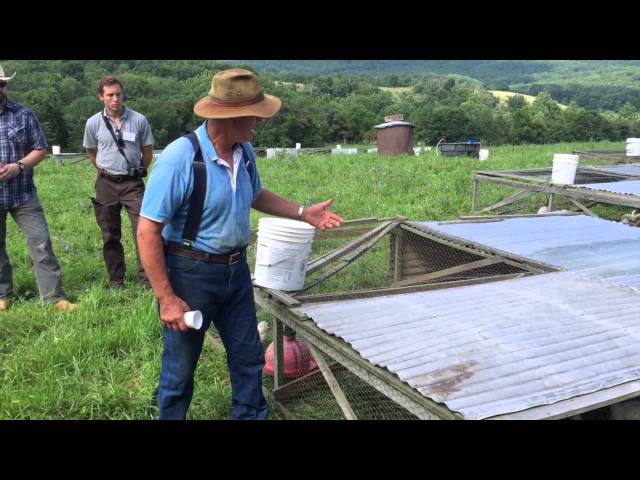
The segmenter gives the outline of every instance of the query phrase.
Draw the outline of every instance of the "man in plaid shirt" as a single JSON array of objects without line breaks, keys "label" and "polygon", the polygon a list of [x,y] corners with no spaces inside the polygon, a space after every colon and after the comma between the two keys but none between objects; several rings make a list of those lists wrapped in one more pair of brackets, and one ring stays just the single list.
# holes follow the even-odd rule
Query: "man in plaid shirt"
[{"label": "man in plaid shirt", "polygon": [[44,302],[53,303],[58,310],[69,311],[78,307],[64,298],[61,282],[60,267],[53,251],[47,224],[42,207],[39,202],[35,185],[33,181],[33,169],[46,155],[47,142],[38,120],[33,111],[8,99],[6,95],[8,82],[14,78],[15,73],[8,78],[0,64],[0,311],[8,310],[8,298],[13,295],[12,267],[6,251],[6,226],[7,212],[11,215],[26,238],[34,267],[38,288]]}]

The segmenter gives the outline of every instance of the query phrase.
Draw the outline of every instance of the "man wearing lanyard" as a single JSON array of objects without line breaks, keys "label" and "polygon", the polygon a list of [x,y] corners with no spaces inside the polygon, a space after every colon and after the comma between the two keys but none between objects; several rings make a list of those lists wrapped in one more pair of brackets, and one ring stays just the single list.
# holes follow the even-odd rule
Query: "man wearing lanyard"
[{"label": "man wearing lanyard", "polygon": [[149,287],[149,282],[141,263],[137,248],[136,233],[140,209],[145,188],[143,179],[153,158],[153,137],[149,121],[141,114],[124,106],[123,85],[118,79],[112,76],[107,76],[100,79],[97,86],[98,97],[104,105],[104,109],[87,120],[86,124],[83,144],[91,161],[98,171],[95,187],[96,195],[92,200],[97,222],[102,231],[103,243],[103,254],[109,278],[110,288],[120,288],[124,286],[126,268],[124,250],[121,241],[121,218],[120,213],[123,206],[126,210],[131,222],[137,257],[137,271],[139,280],[145,287]]},{"label": "man wearing lanyard", "polygon": [[13,294],[12,267],[6,251],[6,220],[9,213],[26,238],[34,268],[38,288],[43,301],[47,303],[55,303],[57,310],[68,311],[76,309],[77,305],[65,300],[62,288],[60,267],[53,251],[47,223],[37,193],[33,178],[33,169],[46,155],[47,142],[37,117],[33,111],[6,97],[8,82],[16,75],[6,76],[0,65],[0,311],[6,311],[9,306],[8,300]]}]

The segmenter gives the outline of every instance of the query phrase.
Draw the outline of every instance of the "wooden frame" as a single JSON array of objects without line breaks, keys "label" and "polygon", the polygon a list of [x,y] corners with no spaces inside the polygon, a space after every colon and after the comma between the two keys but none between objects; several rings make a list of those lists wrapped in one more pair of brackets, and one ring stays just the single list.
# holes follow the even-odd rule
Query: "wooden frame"
[{"label": "wooden frame", "polygon": [[[640,208],[640,196],[601,191],[591,190],[584,188],[578,188],[572,185],[560,185],[552,184],[544,180],[528,177],[524,175],[512,172],[476,172],[472,177],[472,212],[478,212],[477,200],[480,182],[509,187],[524,191],[519,192],[491,206],[482,209],[481,212],[489,212],[521,200],[536,193],[541,193],[566,197],[579,208],[590,215],[595,216],[587,207],[579,202],[585,200],[590,201],[594,204],[606,204],[624,206],[632,208]],[[597,172],[607,176],[615,177],[621,180],[637,180],[638,176],[600,171],[589,167],[580,167],[585,171]],[[541,169],[523,170],[522,173],[540,171]]]}]

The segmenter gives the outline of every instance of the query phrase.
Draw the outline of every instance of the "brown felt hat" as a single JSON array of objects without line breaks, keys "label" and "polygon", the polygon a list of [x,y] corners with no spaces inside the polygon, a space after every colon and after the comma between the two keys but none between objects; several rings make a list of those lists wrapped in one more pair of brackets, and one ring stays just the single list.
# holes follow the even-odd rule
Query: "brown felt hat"
[{"label": "brown felt hat", "polygon": [[248,70],[240,69],[229,69],[217,73],[213,78],[211,87],[208,96],[198,101],[194,107],[194,112],[200,117],[208,119],[220,119],[251,116],[270,118],[278,112],[281,106],[281,100],[274,96],[263,93],[256,75]]}]

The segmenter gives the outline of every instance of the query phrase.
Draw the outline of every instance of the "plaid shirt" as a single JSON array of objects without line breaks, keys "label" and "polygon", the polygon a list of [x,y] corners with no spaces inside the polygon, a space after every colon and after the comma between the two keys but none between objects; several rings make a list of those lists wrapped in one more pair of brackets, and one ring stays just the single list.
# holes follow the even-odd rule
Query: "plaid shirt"
[{"label": "plaid shirt", "polygon": [[[4,110],[0,115],[0,165],[5,165],[17,162],[34,150],[45,150],[48,145],[37,117],[33,111],[7,98]],[[0,210],[5,210],[21,206],[36,196],[36,189],[33,179],[33,169],[25,169],[20,175],[5,182],[0,182]]]}]

